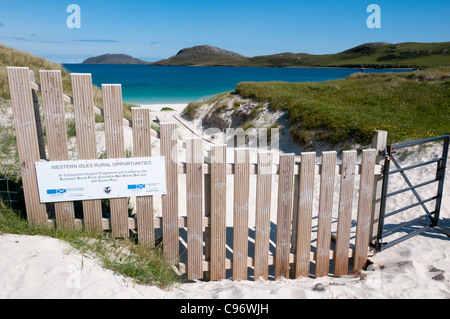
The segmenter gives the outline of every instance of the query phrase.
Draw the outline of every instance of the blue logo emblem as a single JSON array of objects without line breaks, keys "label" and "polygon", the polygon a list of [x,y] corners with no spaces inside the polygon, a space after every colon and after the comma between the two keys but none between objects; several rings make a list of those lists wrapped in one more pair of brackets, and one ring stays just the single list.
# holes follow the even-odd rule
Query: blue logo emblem
[{"label": "blue logo emblem", "polygon": [[62,195],[66,193],[68,191],[65,189],[48,189],[47,192],[48,195]]},{"label": "blue logo emblem", "polygon": [[128,190],[141,190],[145,189],[145,184],[131,184],[133,185],[128,185]]}]

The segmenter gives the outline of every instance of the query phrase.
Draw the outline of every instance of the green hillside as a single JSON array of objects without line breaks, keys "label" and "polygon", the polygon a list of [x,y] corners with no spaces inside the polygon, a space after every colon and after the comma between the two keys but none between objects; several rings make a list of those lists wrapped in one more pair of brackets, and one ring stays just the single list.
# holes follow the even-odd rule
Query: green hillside
[{"label": "green hillside", "polygon": [[450,42],[432,43],[412,43],[414,42],[394,44],[380,42],[378,43],[367,43],[336,54],[315,55],[303,53],[283,53],[270,55],[251,57],[245,57],[237,55],[225,55],[222,53],[211,53],[200,55],[188,56],[183,59],[176,59],[178,55],[152,64],[159,65],[213,66],[235,66],[258,67],[359,67],[363,66],[367,68],[425,68],[441,66],[450,66]]},{"label": "green hillside", "polygon": [[215,47],[207,45],[201,45],[183,49],[179,51],[176,55],[171,57],[151,64],[155,65],[192,66],[226,65],[230,65],[246,59],[245,57],[237,53],[230,51],[225,50]]}]

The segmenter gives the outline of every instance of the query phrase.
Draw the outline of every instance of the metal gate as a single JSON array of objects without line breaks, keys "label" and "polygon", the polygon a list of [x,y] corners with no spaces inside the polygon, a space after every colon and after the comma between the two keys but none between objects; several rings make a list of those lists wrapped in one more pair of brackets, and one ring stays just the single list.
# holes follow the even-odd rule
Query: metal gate
[{"label": "metal gate", "polygon": [[[438,229],[440,211],[443,193],[445,173],[448,154],[450,134],[447,134],[442,136],[416,141],[394,145],[388,145],[384,151],[385,163],[383,171],[383,179],[379,218],[378,231],[376,243],[376,249],[380,251],[412,237],[420,234],[433,228]],[[397,150],[411,147],[432,142],[443,142],[442,156],[428,161],[418,163],[404,167],[401,166],[397,158]],[[433,164],[436,163],[436,173],[435,178],[413,185],[405,172],[420,167]],[[415,207],[421,207],[422,214],[409,220],[385,230],[385,220],[389,217],[413,208]],[[410,191],[411,191],[417,201],[406,206],[387,212],[387,200],[392,197]],[[395,174],[400,174],[406,183],[408,187],[390,192],[389,191],[389,177]],[[425,199],[420,196],[417,189],[437,182],[437,191],[435,195]],[[414,230],[407,233],[388,242],[383,242],[384,239],[395,233],[402,232],[405,228],[414,224]],[[435,201],[434,209],[430,209],[424,204]],[[449,237],[449,233],[442,230]],[[392,163],[394,167],[391,170]]]}]

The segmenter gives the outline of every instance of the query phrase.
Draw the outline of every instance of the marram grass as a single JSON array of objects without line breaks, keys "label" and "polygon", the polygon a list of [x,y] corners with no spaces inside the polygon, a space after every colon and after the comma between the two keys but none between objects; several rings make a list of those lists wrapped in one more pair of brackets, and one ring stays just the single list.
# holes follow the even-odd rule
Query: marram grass
[{"label": "marram grass", "polygon": [[299,144],[306,144],[314,139],[336,145],[352,140],[362,144],[369,144],[374,130],[388,130],[388,142],[394,142],[419,139],[442,135],[450,132],[450,67],[439,68],[408,73],[356,74],[344,79],[317,83],[255,82],[244,82],[237,85],[236,93],[245,98],[251,98],[263,103],[269,102],[272,109],[286,111],[290,124],[290,132]]}]

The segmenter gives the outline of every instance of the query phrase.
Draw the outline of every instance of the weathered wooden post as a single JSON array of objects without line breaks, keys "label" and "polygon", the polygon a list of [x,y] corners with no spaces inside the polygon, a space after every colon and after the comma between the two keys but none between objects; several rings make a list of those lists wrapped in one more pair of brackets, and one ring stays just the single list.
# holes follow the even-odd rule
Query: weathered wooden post
[{"label": "weathered wooden post", "polygon": [[[40,113],[39,105],[39,101],[36,90],[32,88],[32,93],[34,110],[36,122],[36,127],[38,138],[38,142],[40,157],[42,159],[46,159],[46,152],[45,148],[44,135],[42,127],[42,123]],[[34,72],[33,70],[29,70],[29,74],[30,80],[31,82],[35,82],[35,77]]]},{"label": "weathered wooden post", "polygon": [[[370,242],[373,246],[376,242],[378,228],[379,216],[381,196],[383,177],[382,179],[382,175],[376,175],[374,183],[374,194],[372,210],[370,236]],[[375,130],[373,135],[372,142],[372,148],[376,150],[377,152],[384,151],[387,145],[387,131],[379,130]],[[378,154],[376,158],[376,165],[384,165],[384,157]]]}]

